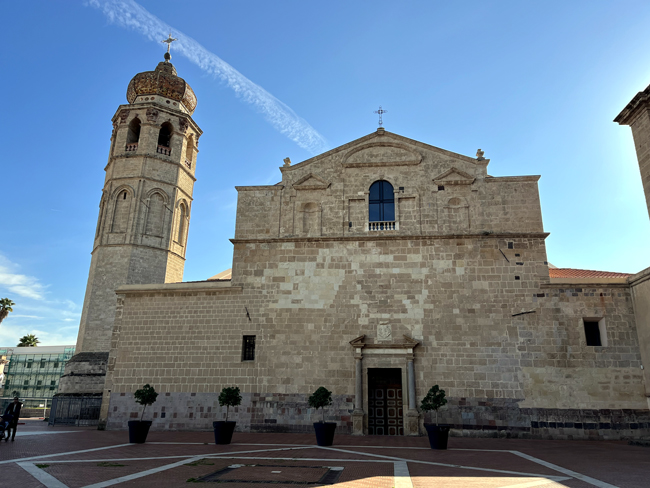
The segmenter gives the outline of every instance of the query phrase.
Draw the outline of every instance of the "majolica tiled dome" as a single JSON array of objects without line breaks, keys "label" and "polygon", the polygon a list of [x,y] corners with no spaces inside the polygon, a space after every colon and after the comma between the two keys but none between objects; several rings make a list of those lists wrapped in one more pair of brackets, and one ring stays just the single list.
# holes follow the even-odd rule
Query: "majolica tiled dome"
[{"label": "majolica tiled dome", "polygon": [[177,76],[177,72],[173,65],[167,60],[160,62],[154,71],[138,73],[129,83],[127,91],[127,99],[129,103],[134,103],[139,96],[144,95],[156,95],[177,101],[183,104],[191,116],[197,106],[197,100],[194,92],[190,86],[181,78]]}]

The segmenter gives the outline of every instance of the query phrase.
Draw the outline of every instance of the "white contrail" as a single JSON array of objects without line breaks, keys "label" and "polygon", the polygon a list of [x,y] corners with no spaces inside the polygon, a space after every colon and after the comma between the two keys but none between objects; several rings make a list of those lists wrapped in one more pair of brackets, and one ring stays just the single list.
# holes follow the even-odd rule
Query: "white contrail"
[{"label": "white contrail", "polygon": [[227,63],[206,49],[196,41],[170,26],[149,12],[133,0],[88,0],[88,4],[101,10],[111,23],[140,32],[150,40],[157,42],[167,37],[170,31],[178,40],[173,47],[174,52],[182,54],[216,79],[221,79],[244,100],[257,108],[274,127],[304,149],[313,154],[318,154],[328,150],[328,145],[325,139],[303,119],[296,114],[292,109],[259,86],[248,79]]}]

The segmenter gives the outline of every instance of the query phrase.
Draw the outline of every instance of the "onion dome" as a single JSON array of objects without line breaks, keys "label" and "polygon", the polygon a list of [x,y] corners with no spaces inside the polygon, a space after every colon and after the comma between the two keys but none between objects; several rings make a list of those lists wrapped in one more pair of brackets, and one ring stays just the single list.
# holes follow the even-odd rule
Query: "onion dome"
[{"label": "onion dome", "polygon": [[167,52],[165,55],[165,61],[159,63],[155,70],[139,73],[130,81],[127,91],[127,101],[132,104],[141,96],[146,95],[157,95],[181,103],[191,116],[197,106],[197,100],[194,92],[184,79],[177,76],[177,72],[173,65],[169,62],[170,56]]}]

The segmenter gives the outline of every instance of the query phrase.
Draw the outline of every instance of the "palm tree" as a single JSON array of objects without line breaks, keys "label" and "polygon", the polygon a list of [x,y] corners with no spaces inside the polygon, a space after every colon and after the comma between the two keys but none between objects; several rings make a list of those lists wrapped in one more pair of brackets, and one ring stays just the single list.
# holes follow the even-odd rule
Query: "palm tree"
[{"label": "palm tree", "polygon": [[37,337],[33,334],[28,334],[30,335],[26,335],[21,338],[19,343],[18,343],[17,347],[36,347],[39,342],[40,342]]},{"label": "palm tree", "polygon": [[16,304],[8,298],[3,298],[1,299],[0,300],[0,323],[7,317],[8,313],[13,311],[12,306]]}]

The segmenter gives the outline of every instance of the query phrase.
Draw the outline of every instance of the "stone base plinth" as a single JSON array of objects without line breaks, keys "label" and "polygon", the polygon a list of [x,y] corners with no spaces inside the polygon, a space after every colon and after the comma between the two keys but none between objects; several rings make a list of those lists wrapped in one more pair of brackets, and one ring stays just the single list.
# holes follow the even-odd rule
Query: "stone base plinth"
[{"label": "stone base plinth", "polygon": [[364,435],[363,430],[363,421],[364,415],[363,411],[357,411],[355,410],[352,415],[353,424],[352,431],[352,435]]},{"label": "stone base plinth", "polygon": [[419,427],[419,415],[417,410],[409,410],[406,415],[406,421],[404,430],[404,434],[408,436],[420,436]]}]

